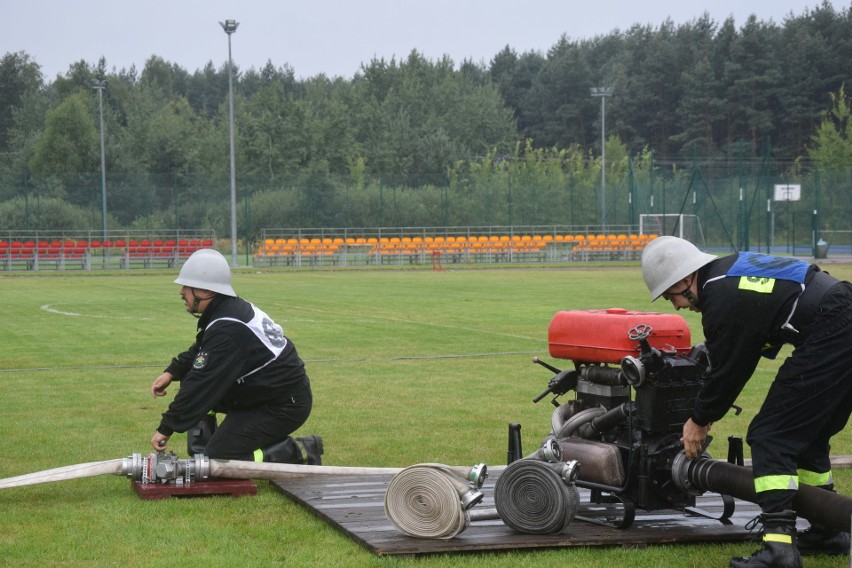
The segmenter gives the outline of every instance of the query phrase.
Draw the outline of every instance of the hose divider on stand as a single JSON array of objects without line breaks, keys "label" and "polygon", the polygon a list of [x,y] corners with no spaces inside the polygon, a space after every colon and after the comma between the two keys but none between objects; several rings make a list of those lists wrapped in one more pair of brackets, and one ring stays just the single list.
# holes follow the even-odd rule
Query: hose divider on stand
[{"label": "hose divider on stand", "polygon": [[398,531],[411,537],[446,539],[452,538],[462,532],[471,523],[469,509],[481,501],[483,496],[479,490],[486,476],[484,465],[475,466],[469,470],[437,464],[417,464],[404,469],[393,477],[389,483],[385,496],[384,505],[386,516]]}]

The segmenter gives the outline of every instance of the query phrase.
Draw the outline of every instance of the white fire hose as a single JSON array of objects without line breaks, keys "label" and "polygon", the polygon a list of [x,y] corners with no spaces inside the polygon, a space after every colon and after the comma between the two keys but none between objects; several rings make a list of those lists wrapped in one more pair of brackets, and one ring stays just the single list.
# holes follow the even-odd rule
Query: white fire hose
[{"label": "white fire hose", "polygon": [[441,464],[418,464],[404,469],[393,477],[387,487],[384,503],[386,516],[398,531],[409,536],[421,538],[450,539],[464,531],[471,521],[469,509],[481,501],[483,496],[479,489],[487,475],[485,466],[481,464],[470,469],[448,466]]}]

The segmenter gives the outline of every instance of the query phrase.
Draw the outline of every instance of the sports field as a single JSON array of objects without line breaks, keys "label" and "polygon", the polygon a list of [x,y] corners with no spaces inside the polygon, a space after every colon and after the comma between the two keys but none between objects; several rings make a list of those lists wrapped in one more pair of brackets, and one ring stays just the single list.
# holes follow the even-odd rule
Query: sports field
[{"label": "sports field", "polygon": [[[315,411],[300,433],[323,435],[326,465],[399,467],[426,462],[500,465],[506,462],[508,422],[521,422],[524,450],[533,450],[549,431],[552,406],[545,400],[536,405],[531,402],[552,375],[530,361],[536,355],[560,367],[570,363],[551,359],[547,352],[547,326],[556,310],[618,307],[672,313],[670,304],[649,304],[638,264],[628,266],[549,269],[501,269],[434,272],[425,270],[239,271],[234,275],[235,290],[270,314],[293,340],[306,363],[315,391]],[[140,274],[9,275],[0,278],[3,295],[2,361],[0,375],[0,478],[72,464],[110,459],[151,451],[148,441],[173,394],[154,400],[147,389],[173,356],[191,344],[196,321],[184,311],[172,271]],[[731,555],[752,553],[753,544],[653,546],[644,549],[598,548],[446,555],[417,558],[379,558],[261,481],[255,497],[139,500],[126,479],[109,476],[0,491],[0,564],[23,566],[497,566],[726,566]],[[719,421],[712,430],[718,442],[743,433],[757,409],[778,362],[764,360],[739,401],[744,414]],[[852,455],[850,428],[833,441],[836,455]],[[847,558],[807,559],[808,567],[846,567]],[[852,471],[837,471],[840,492],[852,495]],[[691,327],[694,343],[702,340],[697,314],[681,312]],[[852,265],[831,265],[832,274],[852,280]],[[185,458],[184,436],[176,434],[169,447]]]}]

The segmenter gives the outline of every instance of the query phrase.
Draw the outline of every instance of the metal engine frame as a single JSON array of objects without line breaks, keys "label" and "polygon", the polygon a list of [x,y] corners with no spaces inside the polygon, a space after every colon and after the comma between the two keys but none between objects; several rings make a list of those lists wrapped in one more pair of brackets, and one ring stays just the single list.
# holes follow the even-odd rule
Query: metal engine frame
[{"label": "metal engine frame", "polygon": [[[662,351],[651,346],[648,339],[653,330],[651,326],[643,324],[629,328],[628,339],[636,344],[637,354],[623,357],[617,367],[604,363],[574,362],[573,369],[561,370],[534,357],[533,361],[554,373],[545,390],[532,400],[535,404],[552,393],[551,403],[557,408],[553,414],[551,435],[563,448],[563,460],[579,459],[581,467],[577,486],[590,489],[592,503],[619,503],[623,506],[620,518],[609,519],[602,524],[626,529],[633,523],[636,509],[651,510],[675,508],[706,516],[727,524],[734,511],[734,499],[723,494],[724,507],[721,516],[715,516],[695,508],[695,497],[703,493],[677,479],[683,447],[680,441],[683,423],[688,419],[704,372],[710,363],[703,344],[694,345],[686,354],[679,354],[676,350]],[[562,403],[558,398],[572,391],[576,394],[572,400]]]}]

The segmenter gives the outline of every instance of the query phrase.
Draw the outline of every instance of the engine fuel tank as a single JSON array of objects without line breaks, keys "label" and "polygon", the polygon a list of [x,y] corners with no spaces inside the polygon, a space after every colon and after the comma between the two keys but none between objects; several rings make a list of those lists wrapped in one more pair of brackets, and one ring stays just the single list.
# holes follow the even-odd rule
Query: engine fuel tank
[{"label": "engine fuel tank", "polygon": [[619,363],[623,357],[638,354],[637,334],[651,329],[648,339],[651,346],[665,352],[676,351],[680,354],[686,354],[691,348],[691,335],[685,320],[677,314],[664,314],[651,312],[631,311],[620,308],[560,311],[555,314],[548,328],[549,353],[552,357],[590,363]]}]

